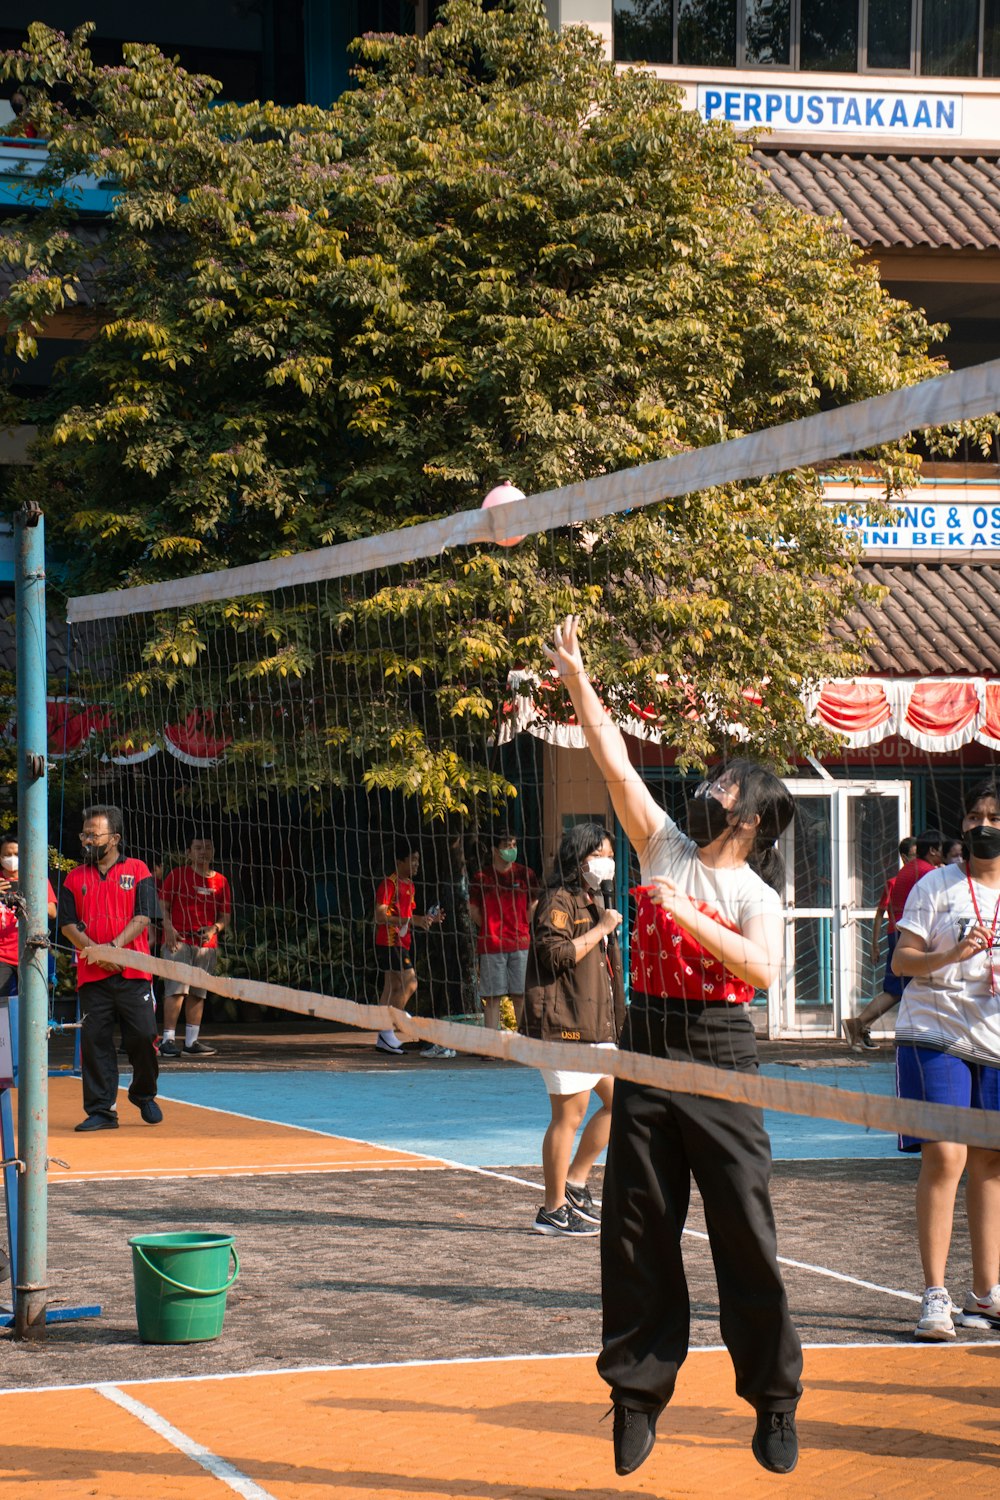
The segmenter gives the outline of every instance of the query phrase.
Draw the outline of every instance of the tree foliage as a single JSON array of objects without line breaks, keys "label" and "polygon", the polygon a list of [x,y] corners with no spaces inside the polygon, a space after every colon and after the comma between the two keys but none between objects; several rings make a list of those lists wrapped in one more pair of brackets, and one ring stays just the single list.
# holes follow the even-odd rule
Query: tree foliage
[{"label": "tree foliage", "polygon": [[[0,69],[23,86],[48,149],[49,209],[33,212],[3,242],[19,274],[4,308],[10,346],[29,364],[47,317],[71,305],[90,304],[96,330],[38,411],[42,432],[18,497],[38,498],[72,554],[70,586],[80,591],[182,576],[335,543],[469,508],[503,475],[529,493],[631,466],[914,383],[941,368],[928,351],[940,332],[882,288],[876,271],[838,228],[767,193],[745,142],[681,106],[678,93],[638,69],[618,74],[586,31],[551,32],[537,0],[452,0],[428,37],[370,36],[357,43],[356,85],[327,110],[218,102],[214,87],[143,44],[126,47],[122,67],[95,66],[84,27],[68,39],[38,24]],[[585,616],[591,663],[613,702],[648,704],[663,714],[664,737],[692,762],[725,748],[734,721],[773,762],[823,744],[804,720],[801,691],[816,679],[859,669],[858,657],[832,644],[829,627],[857,602],[853,545],[824,505],[816,473],[798,472],[694,495],[495,551],[480,549],[298,595],[241,601],[151,619],[115,678],[116,703],[136,723],[206,705],[228,718],[231,768],[253,759],[280,783],[318,791],[356,775],[416,795],[429,816],[503,792],[484,752],[511,668],[540,665],[539,636],[568,608]],[[73,177],[90,171],[116,184],[115,208],[90,249],[71,230]],[[914,469],[908,440],[873,455],[890,496]],[[764,685],[761,704],[746,701],[744,688]]]}]

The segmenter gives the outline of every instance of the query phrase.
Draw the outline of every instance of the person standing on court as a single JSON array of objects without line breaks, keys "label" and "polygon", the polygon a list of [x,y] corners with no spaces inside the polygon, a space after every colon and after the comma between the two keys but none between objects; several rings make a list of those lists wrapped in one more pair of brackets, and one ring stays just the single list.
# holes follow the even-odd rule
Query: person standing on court
[{"label": "person standing on court", "polygon": [[[905,982],[893,971],[892,958],[897,939],[897,927],[910,892],[917,882],[943,863],[945,840],[937,829],[927,829],[913,841],[913,856],[907,856],[899,872],[887,882],[873,924],[871,940],[871,958],[873,965],[878,961],[882,912],[888,915],[888,944],[882,992],[868,1003],[854,1019],[844,1019],[843,1030],[853,1050],[880,1050],[869,1030],[880,1018],[900,1002]],[[900,844],[900,856],[907,840]]]},{"label": "person standing on court", "polygon": [[[799,1459],[795,1411],[801,1392],[802,1354],[780,1273],[770,1192],[771,1151],[760,1108],[618,1080],[615,1087],[611,1136],[604,1182],[601,1235],[603,1335],[598,1371],[611,1388],[616,1472],[633,1473],[654,1448],[657,1419],[670,1399],[690,1341],[690,1304],[681,1248],[693,1177],[701,1193],[718,1287],[721,1331],[736,1370],[736,1391],[757,1411],[751,1451],[761,1465],[774,1473],[789,1474]],[[780,889],[784,870],[774,845],[794,815],[794,800],[778,777],[751,761],[733,761],[689,800],[686,835],[655,801],[630,759],[623,736],[600,702],[584,669],[575,618],[557,626],[546,655],[561,677],[622,826],[640,861],[641,879],[632,945],[631,999],[620,1049],[756,1074],[759,1064],[749,1008],[755,990],[769,987],[780,971],[783,935]]]},{"label": "person standing on court", "polygon": [[[83,1097],[86,1119],[75,1127],[78,1132],[118,1128],[117,1100],[119,1073],[114,1034],[117,1021],[134,1074],[127,1095],[147,1124],[158,1124],[164,1116],[156,1100],[158,1072],[155,1005],[149,972],[141,967],[142,955],[149,955],[148,928],[160,910],[153,876],[144,862],[124,855],[122,812],[115,806],[95,805],[84,809],[81,837],[83,862],[67,872],[59,894],[58,921],[61,932],[77,950],[77,980],[82,1014],[81,1047]],[[89,958],[90,947],[107,943],[136,955],[134,961],[124,958],[122,964]]]},{"label": "person standing on court", "polygon": [[[420,855],[416,844],[406,837],[396,841],[394,852],[395,873],[385,877],[377,887],[375,902],[375,943],[377,959],[383,983],[379,1004],[405,1010],[415,994],[418,982],[413,960],[413,928],[418,927],[425,931],[443,922],[445,913],[438,907],[424,915],[417,915],[414,879],[419,869]],[[396,1056],[406,1055],[399,1038],[391,1027],[378,1033],[375,1045],[377,1050]],[[432,1044],[420,1051],[422,1056],[433,1058],[449,1058],[455,1055],[453,1050]]]},{"label": "person standing on court", "polygon": [[491,864],[474,875],[470,891],[470,914],[477,931],[480,996],[484,1007],[484,1024],[487,1029],[499,1029],[502,998],[509,997],[519,1026],[524,1000],[525,974],[530,938],[530,919],[537,899],[538,879],[529,867],[517,861],[517,839],[510,831],[499,831],[493,838]]},{"label": "person standing on court", "polygon": [[[196,834],[188,842],[186,863],[171,870],[162,883],[160,894],[164,915],[164,942],[161,956],[214,974],[217,966],[219,937],[229,925],[232,903],[228,879],[214,868],[214,841]],[[160,1048],[160,1058],[203,1057],[215,1055],[216,1050],[199,1039],[206,991],[184,980],[166,979],[164,986],[164,1025]],[[183,1049],[176,1042],[176,1030],[182,1007],[185,1013],[185,1035]]]},{"label": "person standing on court", "polygon": [[[896,1029],[898,1096],[1000,1113],[1000,785],[989,779],[969,789],[961,832],[969,854],[966,865],[944,864],[914,884],[899,921],[893,963],[896,974],[907,979]],[[956,1316],[945,1282],[958,1185],[966,1174],[965,1202],[972,1261],[972,1281],[956,1321],[966,1326],[1000,1329],[1000,1150],[900,1135],[898,1150],[922,1156],[916,1194],[918,1241],[925,1285],[914,1337],[929,1342],[954,1340]]]},{"label": "person standing on court", "polygon": [[[533,913],[521,1031],[529,1037],[556,1042],[581,1042],[614,1049],[624,1021],[625,1007],[621,959],[616,933],[622,918],[609,902],[615,874],[614,851],[605,828],[595,823],[576,824],[563,835],[550,878]],[[599,1233],[600,1209],[587,1186],[590,1172],[609,1140],[614,1079],[606,1074],[546,1069],[541,1072],[549,1096],[551,1117],[542,1145],[545,1203],[538,1211],[533,1228],[540,1235],[590,1237]],[[601,1107],[586,1124],[574,1155],[575,1136],[584,1120],[592,1091],[597,1093]]]},{"label": "person standing on court", "polygon": [[[18,885],[19,859],[19,845],[16,833],[9,832],[0,837],[0,996],[7,993],[12,980],[16,981],[19,960]],[[49,882],[47,889],[47,910],[50,920],[56,917],[56,896]]]}]

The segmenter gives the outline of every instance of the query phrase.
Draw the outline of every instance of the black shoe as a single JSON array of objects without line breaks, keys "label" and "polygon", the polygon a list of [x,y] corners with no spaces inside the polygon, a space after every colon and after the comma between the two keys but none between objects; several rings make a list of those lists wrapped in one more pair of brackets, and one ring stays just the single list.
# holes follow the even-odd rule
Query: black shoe
[{"label": "black shoe", "polygon": [[541,1234],[580,1237],[596,1236],[599,1232],[599,1225],[585,1219],[567,1203],[552,1212],[543,1207],[539,1208],[533,1227],[534,1232]]},{"label": "black shoe", "polygon": [[615,1465],[617,1475],[630,1475],[645,1462],[654,1447],[656,1422],[663,1408],[656,1412],[643,1412],[615,1403],[614,1408],[613,1437]]},{"label": "black shoe", "polygon": [[595,1202],[587,1185],[578,1186],[567,1182],[565,1186],[566,1201],[578,1216],[594,1224],[599,1224],[601,1219],[600,1206]]},{"label": "black shoe", "polygon": [[119,1128],[119,1122],[116,1115],[94,1114],[89,1116],[74,1128],[75,1132],[79,1133]]},{"label": "black shoe", "polygon": [[793,1471],[798,1461],[798,1442],[794,1411],[777,1412],[767,1411],[758,1413],[757,1423],[752,1442],[752,1451],[759,1464],[773,1473],[786,1474]]},{"label": "black shoe", "polygon": [[159,1054],[160,1058],[173,1059],[178,1058],[183,1054],[174,1039],[160,1041]]},{"label": "black shoe", "polygon": [[182,1055],[186,1057],[196,1057],[216,1055],[216,1049],[213,1048],[196,1039],[194,1043],[189,1046],[185,1044]]},{"label": "black shoe", "polygon": [[147,1123],[153,1125],[160,1123],[163,1119],[163,1114],[161,1109],[154,1099],[147,1099],[137,1105],[142,1119]]}]

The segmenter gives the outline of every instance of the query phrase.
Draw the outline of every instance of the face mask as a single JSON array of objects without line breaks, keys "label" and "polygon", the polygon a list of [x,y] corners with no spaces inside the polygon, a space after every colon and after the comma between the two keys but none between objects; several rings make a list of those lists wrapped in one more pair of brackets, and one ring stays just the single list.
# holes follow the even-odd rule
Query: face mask
[{"label": "face mask", "polygon": [[1000,857],[1000,829],[985,825],[980,825],[965,832],[964,837],[972,856],[977,859],[990,860]]},{"label": "face mask", "polygon": [[108,840],[102,845],[86,845],[83,849],[83,861],[87,864],[97,864],[104,859],[108,852],[110,845]]},{"label": "face mask", "polygon": [[16,872],[18,869],[19,861],[17,856],[5,856],[0,859],[0,867],[9,872]]},{"label": "face mask", "polygon": [[517,847],[512,848],[506,848],[498,851],[502,861],[507,864],[511,864],[516,860],[517,854]]},{"label": "face mask", "polygon": [[729,829],[729,812],[718,799],[707,794],[700,797],[689,799],[687,803],[687,834],[699,848],[704,848]]},{"label": "face mask", "polygon": [[614,858],[599,856],[592,856],[587,864],[582,865],[582,873],[584,881],[589,888],[595,891],[601,888],[604,883],[613,883],[616,869]]}]

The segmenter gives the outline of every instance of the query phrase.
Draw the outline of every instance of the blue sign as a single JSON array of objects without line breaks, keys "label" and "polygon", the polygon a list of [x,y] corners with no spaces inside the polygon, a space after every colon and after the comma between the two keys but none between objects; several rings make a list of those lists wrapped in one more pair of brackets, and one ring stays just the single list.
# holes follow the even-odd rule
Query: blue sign
[{"label": "blue sign", "polygon": [[754,87],[709,84],[697,86],[697,109],[705,120],[723,120],[740,129],[756,127],[820,134],[836,133],[896,136],[903,135],[962,136],[962,95],[915,92],[891,92],[857,89],[813,89],[778,87]]}]

